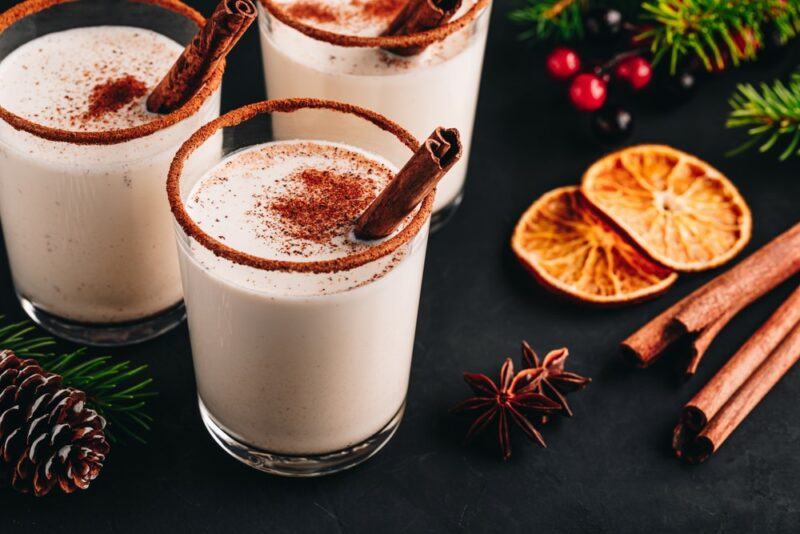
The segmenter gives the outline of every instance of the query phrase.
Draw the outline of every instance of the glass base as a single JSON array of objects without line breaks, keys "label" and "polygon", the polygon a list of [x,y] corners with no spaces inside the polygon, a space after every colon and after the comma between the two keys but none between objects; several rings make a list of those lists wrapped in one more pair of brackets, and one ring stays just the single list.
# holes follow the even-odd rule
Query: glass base
[{"label": "glass base", "polygon": [[463,199],[463,189],[452,201],[438,210],[431,215],[430,232],[433,233],[449,222],[459,207]]},{"label": "glass base", "polygon": [[198,396],[198,401],[203,422],[216,443],[230,455],[246,465],[267,473],[290,477],[315,477],[339,472],[353,467],[365,461],[377,453],[389,441],[396,431],[402,419],[405,407],[405,402],[387,424],[378,432],[360,443],[338,451],[316,455],[288,455],[268,452],[244,443],[233,437],[216,422]]},{"label": "glass base", "polygon": [[129,345],[143,342],[162,335],[180,324],[186,317],[185,308],[182,302],[158,314],[133,321],[117,323],[84,323],[61,318],[43,310],[24,297],[18,295],[22,307],[27,314],[35,323],[54,335],[79,344],[106,347]]}]

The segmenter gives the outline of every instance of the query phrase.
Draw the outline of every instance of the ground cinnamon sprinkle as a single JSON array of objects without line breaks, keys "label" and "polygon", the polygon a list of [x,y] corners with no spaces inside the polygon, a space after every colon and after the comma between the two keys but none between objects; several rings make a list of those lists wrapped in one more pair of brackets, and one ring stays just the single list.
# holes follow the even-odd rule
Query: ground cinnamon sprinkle
[{"label": "ground cinnamon sprinkle", "polygon": [[339,23],[347,21],[351,16],[361,20],[390,20],[396,15],[406,2],[406,0],[352,0],[348,3],[338,6],[333,6],[323,3],[318,0],[301,0],[291,3],[284,8],[291,17],[301,20],[324,24],[329,23]]},{"label": "ground cinnamon sprinkle", "polygon": [[329,6],[317,3],[313,1],[301,1],[291,4],[286,10],[290,16],[302,20],[311,20],[320,23],[333,23],[339,20],[337,13]]},{"label": "ground cinnamon sprinkle", "polygon": [[147,93],[147,87],[145,83],[130,75],[127,75],[120,78],[107,81],[94,86],[89,98],[89,109],[84,115],[84,119],[97,119],[105,115],[119,110]]},{"label": "ground cinnamon sprinkle", "polygon": [[374,180],[366,180],[363,175],[352,173],[339,173],[329,170],[321,170],[311,168],[301,171],[290,179],[298,185],[288,193],[277,198],[271,203],[270,208],[279,215],[285,233],[292,238],[327,244],[333,238],[344,233],[348,226],[365,210],[376,194]]},{"label": "ground cinnamon sprinkle", "polygon": [[403,0],[353,0],[353,5],[361,7],[365,16],[371,19],[388,19],[393,18],[406,2]]}]

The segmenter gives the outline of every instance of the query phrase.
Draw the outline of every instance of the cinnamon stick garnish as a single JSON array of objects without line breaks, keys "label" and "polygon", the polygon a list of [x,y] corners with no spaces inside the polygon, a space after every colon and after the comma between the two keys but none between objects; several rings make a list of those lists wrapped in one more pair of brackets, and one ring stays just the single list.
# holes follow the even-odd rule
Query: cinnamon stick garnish
[{"label": "cinnamon stick garnish", "polygon": [[357,220],[355,232],[356,237],[367,240],[383,238],[391,234],[403,220],[435,187],[438,182],[444,175],[461,157],[462,147],[457,129],[437,127],[393,179]]},{"label": "cinnamon stick garnish", "polygon": [[[687,334],[704,338],[694,350],[700,349],[700,357],[724,324],[726,315],[730,314],[729,319],[739,311],[793,275],[800,271],[800,222],[732,268],[695,291],[665,311],[628,338],[622,344],[623,351],[632,356],[640,367],[646,367],[655,361],[665,349]],[[724,323],[717,328],[712,326],[720,320]]]},{"label": "cinnamon stick garnish", "polygon": [[800,287],[798,287],[767,321],[736,353],[698,394],[683,408],[680,420],[673,435],[673,447],[679,457],[693,463],[701,462],[716,451],[747,415],[800,357]]},{"label": "cinnamon stick garnish", "polygon": [[[395,17],[384,34],[390,36],[408,35],[430,30],[438,27],[448,22],[461,6],[462,0],[409,0]],[[420,54],[427,46],[414,46],[402,48],[392,48],[387,50],[399,55],[408,56]]]},{"label": "cinnamon stick garnish", "polygon": [[222,0],[206,23],[185,49],[167,74],[148,97],[147,104],[148,110],[154,113],[168,113],[181,107],[209,80],[256,17],[256,8],[251,0]]}]

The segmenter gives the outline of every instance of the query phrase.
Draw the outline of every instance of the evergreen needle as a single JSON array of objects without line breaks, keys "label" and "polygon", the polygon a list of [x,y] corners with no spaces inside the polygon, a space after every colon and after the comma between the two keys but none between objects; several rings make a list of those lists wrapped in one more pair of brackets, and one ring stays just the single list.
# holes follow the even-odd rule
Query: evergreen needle
[{"label": "evergreen needle", "polygon": [[733,2],[722,0],[646,0],[642,5],[643,15],[641,20],[653,24],[655,28],[645,33],[650,40],[655,64],[669,51],[671,72],[675,72],[681,59],[690,53],[699,58],[707,69],[724,68],[727,60],[736,66],[742,61],[755,58],[759,43],[764,42],[764,35],[768,25],[774,25],[783,41],[796,36],[800,30],[800,0],[740,0]]},{"label": "evergreen needle", "polygon": [[736,92],[729,101],[731,111],[726,122],[727,128],[744,128],[752,138],[728,154],[733,155],[758,145],[759,152],[766,152],[778,145],[784,147],[779,157],[781,161],[799,155],[800,137],[800,72],[793,75],[787,84],[779,80],[770,85],[762,83],[758,89],[750,84],[739,85]]}]

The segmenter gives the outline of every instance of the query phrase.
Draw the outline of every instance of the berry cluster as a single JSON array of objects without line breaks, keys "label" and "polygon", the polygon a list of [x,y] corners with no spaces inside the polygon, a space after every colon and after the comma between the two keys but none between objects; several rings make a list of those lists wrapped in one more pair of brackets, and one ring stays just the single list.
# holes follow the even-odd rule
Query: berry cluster
[{"label": "berry cluster", "polygon": [[563,47],[558,47],[548,57],[547,62],[548,70],[553,77],[560,80],[571,80],[569,88],[569,99],[577,110],[591,112],[602,108],[606,101],[608,93],[608,86],[612,73],[617,80],[625,84],[634,91],[639,91],[648,85],[652,77],[652,71],[650,63],[640,55],[620,54],[604,65],[593,68],[591,72],[580,72],[581,61],[578,55],[574,50]]},{"label": "berry cluster", "polygon": [[581,58],[576,51],[565,47],[558,47],[550,53],[547,59],[547,70],[552,77],[561,81],[569,81],[568,95],[571,103],[578,110],[584,112],[592,112],[592,128],[597,135],[609,141],[616,141],[624,138],[632,131],[633,121],[631,113],[618,106],[606,106],[609,94],[609,86],[614,82],[613,86],[623,88],[629,92],[637,92],[648,86],[653,76],[652,68],[649,61],[634,51],[618,54],[604,64],[593,67],[589,70],[583,71]]},{"label": "berry cluster", "polygon": [[[615,142],[624,139],[631,133],[633,126],[633,115],[626,109],[611,102],[610,93],[628,94],[640,91],[649,85],[653,77],[653,70],[649,61],[637,49],[644,43],[638,43],[633,39],[625,39],[625,51],[615,55],[609,60],[600,64],[587,64],[574,49],[561,46],[554,49],[547,57],[546,66],[551,78],[568,83],[568,95],[571,103],[578,111],[592,113],[591,124],[593,132],[604,141]],[[594,45],[592,50],[619,50],[619,44],[625,35],[634,35],[637,29],[628,24],[620,11],[612,8],[597,8],[589,11],[585,17],[585,30],[588,40]]]},{"label": "berry cluster", "polygon": [[647,24],[628,22],[619,10],[607,7],[590,9],[583,16],[584,33],[588,44],[585,50],[587,58],[582,58],[575,49],[560,46],[551,51],[546,60],[546,68],[551,77],[568,85],[568,97],[573,107],[582,112],[591,113],[591,130],[602,141],[615,143],[624,140],[632,131],[635,120],[624,99],[647,88],[648,100],[659,106],[679,104],[687,100],[694,94],[699,78],[710,70],[711,74],[726,70],[738,60],[755,57],[755,54],[777,57],[777,53],[785,51],[786,43],[774,22],[769,25],[760,34],[747,27],[739,28],[731,36],[737,58],[732,58],[728,48],[720,47],[719,54],[709,58],[710,64],[704,64],[700,58],[692,56],[679,62],[673,73],[667,65],[660,66],[656,73],[648,60],[650,43],[641,37],[648,29]]}]

